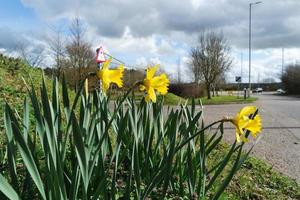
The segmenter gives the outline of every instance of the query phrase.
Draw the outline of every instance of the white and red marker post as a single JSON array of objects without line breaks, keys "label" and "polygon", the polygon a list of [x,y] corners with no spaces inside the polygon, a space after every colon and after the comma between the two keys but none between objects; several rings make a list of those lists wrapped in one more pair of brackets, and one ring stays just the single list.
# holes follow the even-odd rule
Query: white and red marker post
[{"label": "white and red marker post", "polygon": [[[98,70],[101,70],[102,64],[103,63],[106,61],[105,54],[104,56],[104,51],[101,45],[100,47],[96,49],[96,59]],[[101,91],[101,83],[100,79],[98,83],[99,87],[99,91]]]}]

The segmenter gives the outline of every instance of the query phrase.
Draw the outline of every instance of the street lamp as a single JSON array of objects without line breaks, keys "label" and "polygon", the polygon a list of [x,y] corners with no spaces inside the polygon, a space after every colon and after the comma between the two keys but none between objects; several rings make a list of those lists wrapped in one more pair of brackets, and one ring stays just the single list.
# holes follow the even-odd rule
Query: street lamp
[{"label": "street lamp", "polygon": [[262,1],[259,1],[251,3],[249,5],[249,88],[248,97],[250,97],[251,89],[251,17],[252,5],[256,5],[262,3]]}]

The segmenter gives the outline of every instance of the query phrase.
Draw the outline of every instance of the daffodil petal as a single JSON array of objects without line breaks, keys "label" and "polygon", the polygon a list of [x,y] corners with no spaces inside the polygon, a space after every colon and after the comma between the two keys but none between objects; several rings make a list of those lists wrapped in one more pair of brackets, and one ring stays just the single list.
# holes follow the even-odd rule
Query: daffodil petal
[{"label": "daffodil petal", "polygon": [[246,106],[240,110],[239,115],[239,116],[243,117],[247,117],[252,114],[254,114],[257,109],[255,106]]},{"label": "daffodil petal", "polygon": [[257,133],[261,132],[261,119],[259,115],[256,115],[254,119],[249,121],[249,122],[246,127],[246,129],[250,131],[253,137],[256,138],[257,134]]},{"label": "daffodil petal", "polygon": [[154,89],[158,90],[156,91],[163,95],[167,94],[168,91],[169,81],[166,75],[167,74],[162,74],[159,76],[155,77],[152,79],[152,83],[151,85]]},{"label": "daffodil petal", "polygon": [[148,79],[152,79],[154,76],[159,66],[160,65],[154,65],[156,66],[147,68],[146,77]]},{"label": "daffodil petal", "polygon": [[111,82],[117,84],[117,85],[119,88],[123,86],[123,84],[122,80],[124,68],[123,65],[120,65],[118,69],[113,70],[109,70],[108,73],[108,77]]},{"label": "daffodil petal", "polygon": [[153,88],[149,88],[148,92],[147,90],[147,95],[149,99],[150,100],[155,103],[156,101],[156,96],[155,92]]}]

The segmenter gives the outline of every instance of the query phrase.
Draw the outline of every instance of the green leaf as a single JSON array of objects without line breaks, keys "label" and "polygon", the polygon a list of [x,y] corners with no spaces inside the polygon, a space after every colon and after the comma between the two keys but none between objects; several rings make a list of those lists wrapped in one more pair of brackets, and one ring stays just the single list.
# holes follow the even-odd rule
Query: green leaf
[{"label": "green leaf", "polygon": [[43,183],[40,176],[38,169],[35,163],[32,155],[29,148],[26,144],[24,138],[23,138],[19,129],[15,124],[15,123],[12,124],[13,132],[14,136],[16,140],[18,148],[27,170],[28,170],[40,193],[43,199],[46,199],[45,191],[44,188]]},{"label": "green leaf", "polygon": [[80,129],[78,125],[77,120],[74,113],[72,111],[71,115],[73,135],[74,139],[73,141],[75,145],[75,151],[77,156],[77,160],[79,164],[80,169],[82,178],[83,180],[85,191],[87,191],[88,187],[88,176],[87,165],[86,152],[83,140]]},{"label": "green leaf", "polygon": [[19,187],[17,175],[16,164],[16,157],[15,144],[13,139],[12,120],[16,120],[15,116],[11,119],[10,111],[11,112],[6,102],[5,108],[4,117],[4,122],[6,130],[7,140],[7,151],[9,171],[13,187],[19,192]]},{"label": "green leaf", "polygon": [[17,193],[7,181],[0,173],[0,191],[5,195],[11,200],[19,200],[20,198]]}]

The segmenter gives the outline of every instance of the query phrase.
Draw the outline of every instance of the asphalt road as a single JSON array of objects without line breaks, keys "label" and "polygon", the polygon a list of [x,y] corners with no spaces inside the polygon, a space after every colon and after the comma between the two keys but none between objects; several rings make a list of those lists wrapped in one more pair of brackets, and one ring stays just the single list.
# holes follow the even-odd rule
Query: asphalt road
[{"label": "asphalt road", "polygon": [[[253,95],[259,97],[259,100],[253,103],[255,105],[259,108],[259,112],[263,121],[263,129],[261,135],[252,152],[257,157],[264,159],[280,172],[295,179],[300,183],[300,98],[274,95],[270,93],[262,93],[264,94]],[[234,116],[246,104],[231,104],[229,105],[208,105],[204,107],[204,119],[206,123],[208,123],[226,116]],[[232,125],[228,124],[226,130],[225,139],[230,142],[235,139],[235,131]],[[252,144],[248,144],[249,147]]]}]

